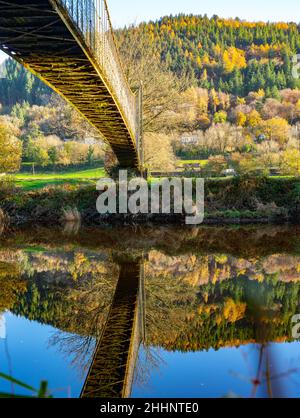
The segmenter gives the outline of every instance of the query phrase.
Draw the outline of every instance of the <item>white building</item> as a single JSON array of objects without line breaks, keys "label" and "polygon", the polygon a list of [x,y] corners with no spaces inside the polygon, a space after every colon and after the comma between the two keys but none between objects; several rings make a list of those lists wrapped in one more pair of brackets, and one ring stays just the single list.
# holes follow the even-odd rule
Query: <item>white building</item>
[{"label": "white building", "polygon": [[198,140],[198,137],[194,135],[189,135],[191,136],[185,135],[180,138],[180,142],[184,145],[193,145],[197,144]]}]

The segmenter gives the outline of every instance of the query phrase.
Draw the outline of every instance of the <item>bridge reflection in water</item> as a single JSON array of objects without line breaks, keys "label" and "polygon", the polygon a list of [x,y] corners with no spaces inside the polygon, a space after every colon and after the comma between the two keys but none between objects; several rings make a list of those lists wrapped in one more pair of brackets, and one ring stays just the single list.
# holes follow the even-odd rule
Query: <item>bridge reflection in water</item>
[{"label": "bridge reflection in water", "polygon": [[141,343],[144,339],[144,270],[142,262],[121,263],[119,279],[107,320],[95,351],[91,367],[81,394],[81,398],[126,398],[130,397],[134,374],[139,348]]}]

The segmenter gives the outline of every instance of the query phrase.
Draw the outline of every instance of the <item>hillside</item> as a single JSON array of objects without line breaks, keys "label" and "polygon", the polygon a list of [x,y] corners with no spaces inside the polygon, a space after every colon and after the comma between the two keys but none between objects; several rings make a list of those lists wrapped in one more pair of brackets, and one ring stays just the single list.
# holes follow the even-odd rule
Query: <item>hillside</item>
[{"label": "hillside", "polygon": [[[249,92],[264,89],[267,96],[276,96],[279,90],[287,88],[296,88],[300,86],[299,80],[295,80],[292,75],[292,58],[295,54],[300,53],[300,25],[293,23],[266,23],[260,22],[254,23],[234,19],[226,20],[216,16],[210,19],[206,17],[189,15],[163,17],[157,22],[142,23],[136,30],[147,37],[149,46],[154,46],[163,62],[180,78],[187,77],[191,85],[196,85],[209,89],[214,88],[221,91],[245,97]],[[135,29],[131,27],[118,32],[118,37],[121,44],[133,35]]]},{"label": "hillside", "polygon": [[[219,177],[227,169],[234,169],[237,174],[293,176],[298,176],[300,172],[300,78],[295,77],[293,58],[300,53],[300,26],[295,23],[255,23],[238,20],[186,15],[162,17],[159,21],[145,23],[116,31],[116,37],[124,69],[129,82],[134,90],[143,81],[143,121],[145,148],[145,165],[152,171],[176,170],[178,158],[193,161],[201,168],[203,177]],[[47,167],[51,166],[87,163],[101,159],[106,155],[105,161],[117,163],[102,142],[96,150],[83,143],[80,150],[76,142],[84,142],[86,137],[98,136],[78,114],[38,79],[11,59],[6,61],[3,70],[7,76],[0,78],[0,120],[8,137],[17,137],[22,154],[14,166],[18,171],[21,161]],[[2,164],[2,172],[8,171],[5,158]]]}]

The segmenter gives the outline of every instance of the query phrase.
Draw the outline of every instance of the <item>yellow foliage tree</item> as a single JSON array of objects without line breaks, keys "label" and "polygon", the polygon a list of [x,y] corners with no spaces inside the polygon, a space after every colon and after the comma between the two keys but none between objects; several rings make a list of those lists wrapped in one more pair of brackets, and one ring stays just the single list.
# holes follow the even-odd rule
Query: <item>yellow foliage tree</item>
[{"label": "yellow foliage tree", "polygon": [[225,303],[223,311],[223,318],[231,323],[234,323],[244,318],[246,313],[247,305],[244,303],[235,302],[233,299],[228,299]]},{"label": "yellow foliage tree", "polygon": [[227,73],[231,73],[236,69],[242,69],[247,67],[247,63],[245,55],[245,51],[239,49],[234,47],[229,47],[223,54],[223,64],[224,68]]},{"label": "yellow foliage tree", "polygon": [[247,118],[247,122],[248,126],[252,127],[253,128],[257,126],[262,120],[260,114],[254,109],[248,114]]},{"label": "yellow foliage tree", "polygon": [[260,134],[264,134],[269,140],[273,140],[277,142],[282,146],[289,140],[291,127],[290,126],[286,119],[277,117],[264,121],[262,121],[257,127]]},{"label": "yellow foliage tree", "polygon": [[295,149],[287,149],[283,154],[283,160],[282,164],[284,172],[287,174],[298,176],[300,175],[300,151]]},{"label": "yellow foliage tree", "polygon": [[237,125],[242,127],[245,126],[247,120],[247,116],[242,112],[241,111],[237,113],[236,123]]},{"label": "yellow foliage tree", "polygon": [[8,125],[0,122],[0,173],[5,173],[9,172],[9,173],[17,171],[20,167],[22,151],[22,147],[21,143],[14,135],[13,129],[10,129]]}]

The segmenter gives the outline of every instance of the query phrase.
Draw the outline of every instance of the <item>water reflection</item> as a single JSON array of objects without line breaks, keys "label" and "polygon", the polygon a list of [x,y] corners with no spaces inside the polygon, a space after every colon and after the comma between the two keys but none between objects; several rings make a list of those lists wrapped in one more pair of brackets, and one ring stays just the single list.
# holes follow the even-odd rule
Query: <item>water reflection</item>
[{"label": "water reflection", "polygon": [[[299,343],[292,338],[292,317],[300,312],[300,240],[297,228],[283,227],[244,228],[205,228],[180,230],[176,228],[144,229],[81,229],[73,235],[64,231],[51,231],[44,229],[18,231],[3,237],[0,242],[0,336],[9,342],[9,351],[0,350],[1,364],[6,364],[3,371],[38,387],[38,379],[48,379],[51,389],[69,388],[66,392],[55,391],[54,396],[103,396],[212,397],[232,396],[253,397],[299,396],[300,368]],[[0,392],[10,389],[0,380]],[[28,356],[38,360],[38,365],[27,361]],[[8,367],[7,352],[12,365]],[[29,338],[23,336],[26,328]]]}]

